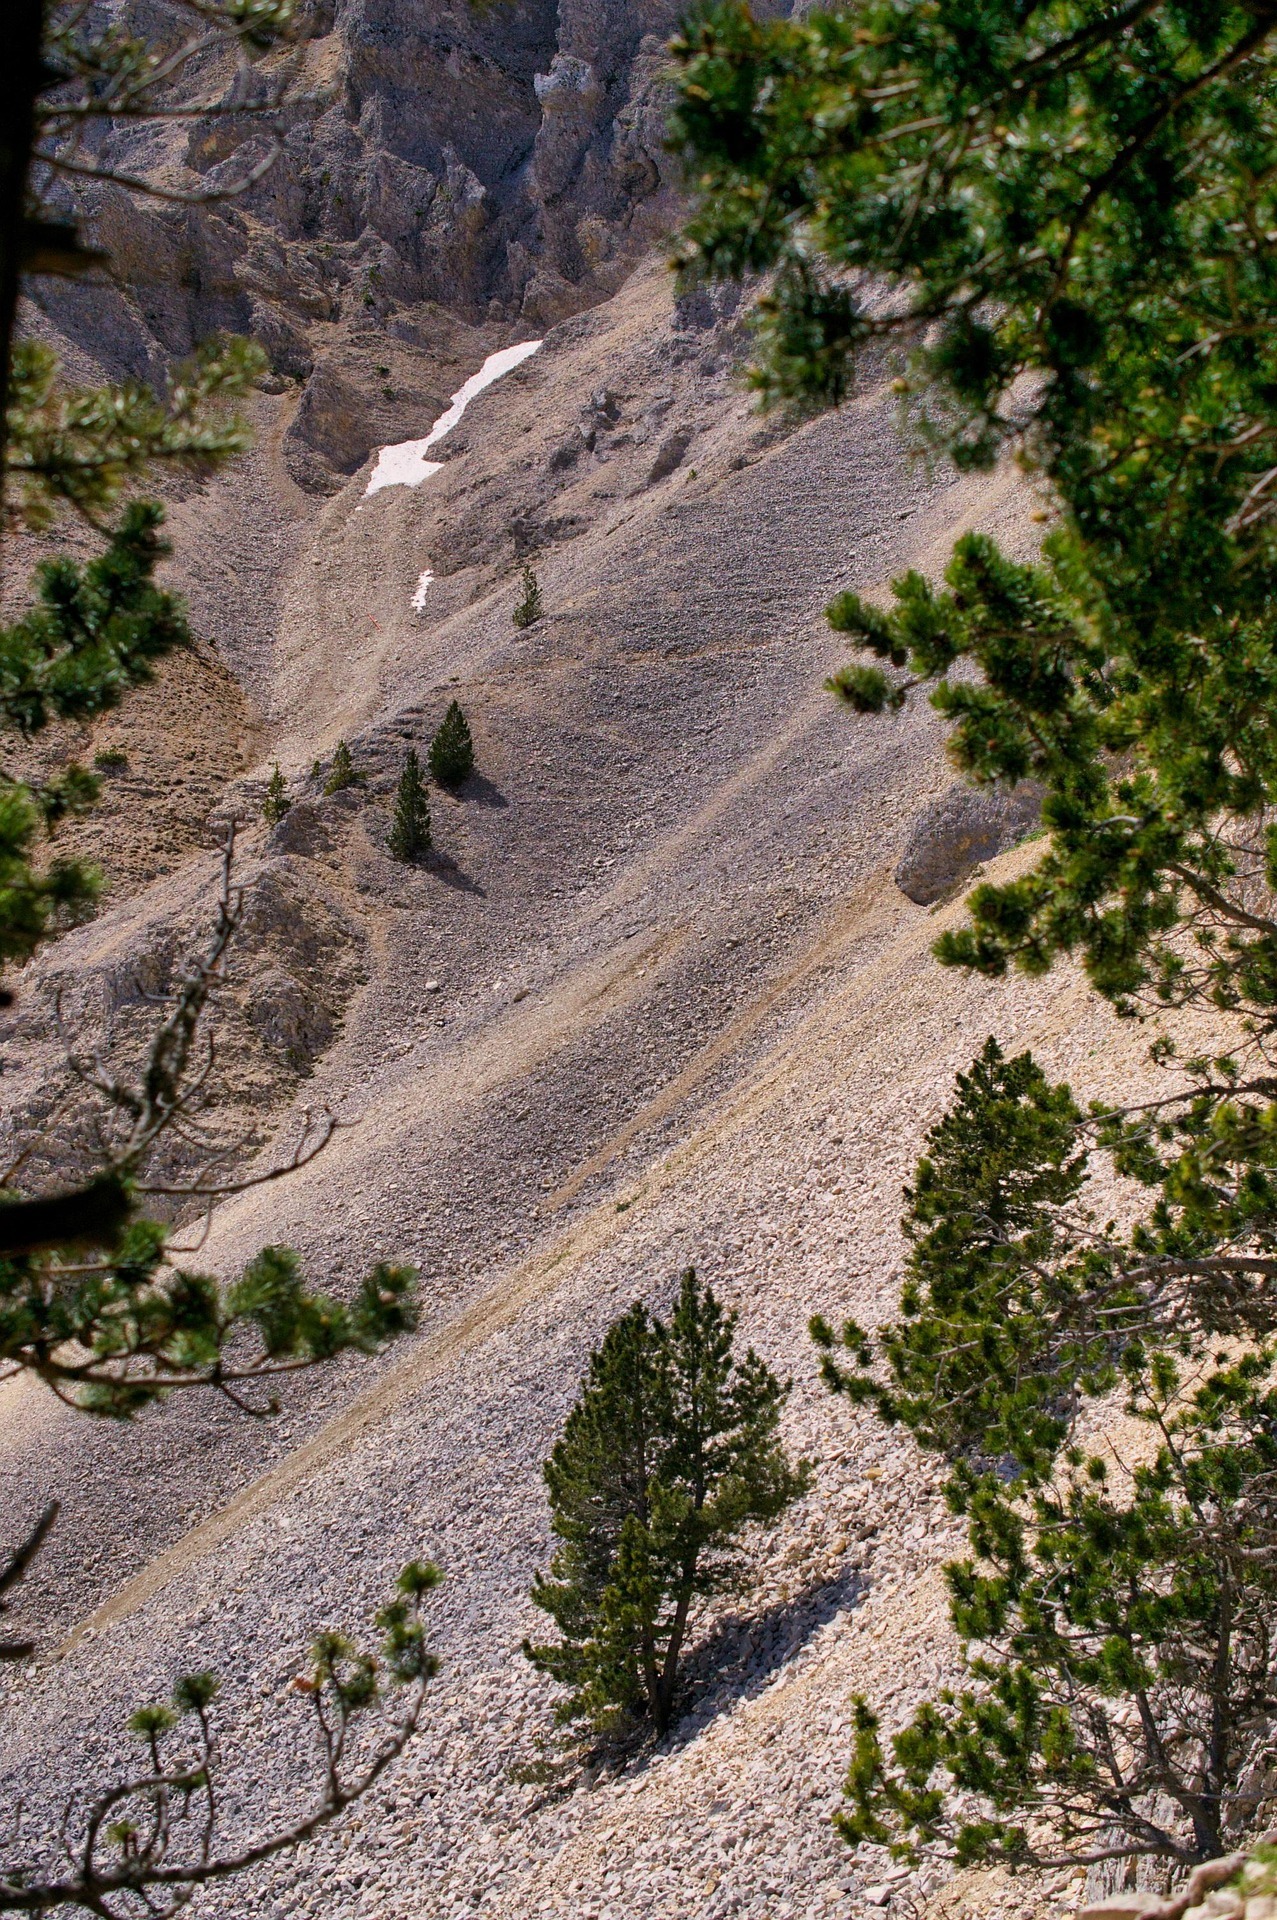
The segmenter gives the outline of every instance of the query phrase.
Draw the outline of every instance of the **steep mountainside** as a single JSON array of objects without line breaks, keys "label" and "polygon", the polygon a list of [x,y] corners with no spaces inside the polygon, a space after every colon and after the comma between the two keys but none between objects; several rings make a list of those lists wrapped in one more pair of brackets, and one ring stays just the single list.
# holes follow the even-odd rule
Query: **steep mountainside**
[{"label": "steep mountainside", "polygon": [[[448,390],[438,374],[475,357],[469,329],[486,328],[498,339],[543,329],[613,293],[676,215],[677,167],[664,148],[665,45],[682,11],[674,0],[315,0],[304,61],[288,95],[281,159],[251,191],[214,205],[143,204],[116,187],[88,200],[97,239],[112,257],[113,289],[47,282],[40,296],[47,318],[84,354],[137,375],[152,373],[216,329],[251,333],[268,349],[277,384],[301,388],[284,440],[290,471],[308,489],[337,487],[409,409],[438,411]],[[104,143],[105,158],[186,194],[242,180],[267,150],[264,132],[244,142],[244,123],[233,118],[160,130],[123,128]],[[226,75],[227,98],[243,82]],[[164,22],[162,0],[147,15]]]},{"label": "steep mountainside", "polygon": [[[149,302],[139,267],[98,324],[65,296],[44,315],[85,358],[142,363],[216,317],[303,342],[297,374],[257,396],[258,446],[235,471],[174,501],[172,527],[204,652],[88,741],[128,755],[88,836],[117,879],[103,912],[28,970],[5,1045],[7,1132],[53,1165],[65,1148],[63,1028],[126,1055],[210,912],[216,823],[238,812],[250,921],[218,1012],[226,1070],[218,1122],[278,1156],[320,1106],[345,1124],[306,1172],[219,1207],[197,1261],[229,1275],[264,1242],[293,1243],[317,1281],[346,1288],[372,1257],[411,1257],[422,1268],[423,1331],[391,1355],[296,1383],[278,1420],[250,1422],[202,1398],[124,1428],[92,1432],[35,1389],[0,1387],[0,1490],[16,1521],[57,1492],[65,1513],[22,1598],[50,1653],[34,1671],[0,1671],[5,1784],[36,1818],[117,1759],[123,1713],[195,1663],[224,1675],[222,1753],[243,1780],[269,1751],[279,1784],[227,1803],[233,1825],[303,1792],[310,1760],[288,1683],[314,1624],[365,1620],[405,1557],[435,1556],[448,1575],[433,1614],[444,1664],[423,1737],[363,1810],[299,1857],[202,1901],[201,1910],[367,1920],[846,1915],[930,1891],[880,1858],[853,1864],[828,1825],[847,1757],[850,1694],[864,1688],[895,1718],[952,1663],[937,1569],[953,1540],[929,1470],[904,1443],[822,1394],[805,1329],[813,1310],[876,1321],[895,1298],[899,1191],[924,1127],[989,1029],[1097,1095],[1136,1078],[1147,1034],[1122,1034],[1072,975],[997,987],[941,974],[927,947],[961,905],[915,906],[890,878],[913,819],[950,781],[930,710],[851,720],[820,687],[842,652],[820,611],[841,586],[875,591],[907,564],[938,570],[962,526],[986,524],[1023,549],[1032,533],[1014,477],[928,479],[900,450],[885,374],[836,415],[801,424],[760,419],[739,381],[744,341],[732,300],[677,304],[651,237],[666,213],[654,94],[662,5],[423,6],[350,0],[312,50],[334,98],[294,132],[289,172],[249,208],[158,222],[147,247],[190,246]],[[661,1304],[689,1261],[741,1312],[744,1335],[796,1383],[787,1434],[816,1463],[816,1489],[759,1551],[756,1591],[697,1624],[698,1690],[671,1744],[607,1787],[547,1800],[509,1775],[551,1728],[552,1697],[518,1654],[548,1527],[539,1469],[603,1327],[638,1294]],[[457,796],[432,794],[437,857],[412,869],[388,858],[389,801],[406,746],[423,747],[453,697],[474,727],[479,773]],[[540,349],[473,401],[421,485],[366,492],[376,445],[423,438],[449,397],[497,347],[540,337]],[[339,456],[317,436],[326,381],[368,404]],[[345,737],[368,785],[326,799],[312,770]],[[525,631],[511,621],[522,561],[535,561],[547,612]],[[259,823],[265,779],[278,759],[293,805],[273,830]],[[1016,1914],[1022,1890],[991,1886],[984,1910]],[[198,249],[229,234],[217,280]]]}]

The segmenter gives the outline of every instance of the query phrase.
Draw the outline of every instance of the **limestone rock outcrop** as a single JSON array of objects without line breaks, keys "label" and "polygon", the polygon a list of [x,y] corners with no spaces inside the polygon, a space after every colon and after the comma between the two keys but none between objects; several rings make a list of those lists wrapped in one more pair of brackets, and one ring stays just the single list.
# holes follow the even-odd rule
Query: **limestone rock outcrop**
[{"label": "limestone rock outcrop", "polygon": [[1042,789],[1027,781],[1014,788],[973,788],[959,781],[919,813],[894,874],[897,886],[916,904],[929,905],[945,897],[965,879],[978,864],[997,856],[1024,838],[1039,824]]}]

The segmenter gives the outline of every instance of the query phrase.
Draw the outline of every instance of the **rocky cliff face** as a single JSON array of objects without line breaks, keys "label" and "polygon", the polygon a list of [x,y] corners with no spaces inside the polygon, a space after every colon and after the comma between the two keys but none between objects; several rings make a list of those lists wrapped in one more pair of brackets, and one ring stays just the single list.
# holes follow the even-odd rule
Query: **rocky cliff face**
[{"label": "rocky cliff face", "polygon": [[[252,192],[214,206],[141,206],[120,190],[107,190],[90,209],[115,272],[112,290],[56,286],[44,296],[57,329],[112,370],[146,374],[217,329],[253,334],[268,350],[276,379],[306,384],[289,440],[295,477],[316,490],[357,469],[375,442],[401,434],[404,408],[437,412],[448,393],[432,389],[431,372],[452,359],[473,363],[479,348],[545,327],[610,295],[677,214],[677,165],[662,145],[668,42],[683,8],[672,0],[319,0],[278,163]],[[259,149],[243,143],[243,122],[228,118],[172,130],[157,160],[173,185],[209,188],[241,176]],[[108,149],[131,170],[155,173],[155,135],[122,130]]]}]

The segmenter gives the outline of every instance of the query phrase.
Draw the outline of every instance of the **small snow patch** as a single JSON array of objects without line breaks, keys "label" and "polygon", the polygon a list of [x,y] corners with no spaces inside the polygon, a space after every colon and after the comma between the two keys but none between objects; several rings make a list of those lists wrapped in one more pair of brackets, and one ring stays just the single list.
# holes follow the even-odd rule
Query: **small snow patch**
[{"label": "small snow patch", "polygon": [[471,400],[538,350],[543,342],[536,340],[522,342],[492,354],[452,397],[450,404],[425,438],[381,448],[376,465],[365,490],[365,497],[391,485],[415,486],[441,469],[442,463],[426,459],[427,452],[456,426]]},{"label": "small snow patch", "polygon": [[415,486],[441,469],[443,463],[429,460],[424,456],[432,441],[428,438],[385,447],[380,450],[377,464],[365,490],[365,497],[390,486],[400,485]]},{"label": "small snow patch", "polygon": [[410,604],[413,611],[420,612],[424,610],[428,590],[436,577],[431,569],[426,569],[420,574],[418,582]]}]

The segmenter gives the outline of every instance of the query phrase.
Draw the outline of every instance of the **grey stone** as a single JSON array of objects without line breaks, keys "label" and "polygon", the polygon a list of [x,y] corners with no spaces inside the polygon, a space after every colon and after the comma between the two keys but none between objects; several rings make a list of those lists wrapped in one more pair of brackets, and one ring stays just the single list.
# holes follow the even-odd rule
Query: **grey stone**
[{"label": "grey stone", "polygon": [[336,470],[349,475],[358,469],[367,457],[373,442],[373,429],[361,396],[328,363],[320,363],[311,374],[287,437],[321,455]]},{"label": "grey stone", "polygon": [[997,856],[1026,837],[1040,822],[1042,790],[1036,783],[1024,782],[1012,789],[997,787],[975,788],[959,782],[919,813],[894,873],[895,883],[908,898],[922,906],[934,903],[959,884],[979,863]]},{"label": "grey stone", "polygon": [[329,824],[324,815],[331,812],[331,801],[325,801],[322,805],[303,799],[293,803],[289,810],[270,832],[268,844],[270,853],[290,853],[309,857],[330,851],[334,843]]},{"label": "grey stone", "polygon": [[654,484],[673,473],[681,464],[694,436],[690,428],[682,428],[673,433],[661,444],[648,477],[648,484]]}]

